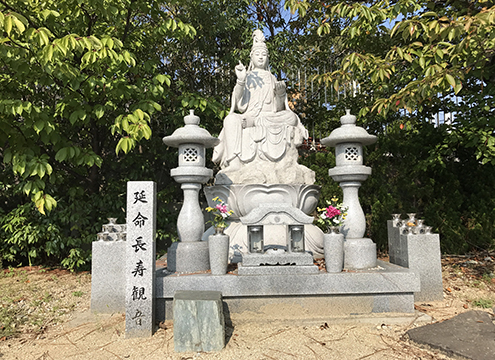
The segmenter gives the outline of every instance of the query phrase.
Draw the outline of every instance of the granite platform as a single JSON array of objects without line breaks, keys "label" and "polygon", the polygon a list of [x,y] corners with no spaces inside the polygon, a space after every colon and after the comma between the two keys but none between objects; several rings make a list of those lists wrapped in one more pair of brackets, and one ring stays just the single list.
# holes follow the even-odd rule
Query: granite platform
[{"label": "granite platform", "polygon": [[207,273],[187,274],[170,273],[163,269],[156,270],[156,302],[157,320],[173,319],[172,306],[174,294],[181,290],[212,291],[221,291],[225,310],[233,322],[239,319],[251,319],[277,320],[291,318],[295,320],[300,319],[383,313],[414,313],[414,293],[420,290],[419,278],[415,271],[382,261],[378,261],[378,266],[372,269],[329,273],[322,271],[312,274],[292,274],[242,275],[230,274],[213,276]]}]

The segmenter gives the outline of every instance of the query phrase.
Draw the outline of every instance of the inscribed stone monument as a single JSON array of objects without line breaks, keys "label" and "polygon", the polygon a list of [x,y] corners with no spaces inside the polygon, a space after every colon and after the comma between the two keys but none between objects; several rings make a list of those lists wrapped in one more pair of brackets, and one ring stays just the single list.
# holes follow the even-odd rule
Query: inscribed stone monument
[{"label": "inscribed stone monument", "polygon": [[126,319],[125,330],[127,338],[142,337],[150,337],[153,333],[155,318],[155,309],[154,305],[155,295],[155,268],[156,246],[155,242],[156,228],[156,183],[149,181],[129,181],[127,185],[127,232],[125,268],[126,288],[125,304],[126,308]]}]

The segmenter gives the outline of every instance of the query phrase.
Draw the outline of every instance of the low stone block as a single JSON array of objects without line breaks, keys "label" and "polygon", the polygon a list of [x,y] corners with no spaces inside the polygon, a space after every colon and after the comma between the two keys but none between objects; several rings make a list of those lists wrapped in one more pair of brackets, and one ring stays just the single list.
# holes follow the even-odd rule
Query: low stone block
[{"label": "low stone block", "polygon": [[179,241],[180,242],[175,242],[168,248],[167,259],[168,263],[167,267],[169,271],[174,272],[187,273],[191,273],[199,271],[205,271],[210,269],[209,257],[208,242],[206,241],[185,242]]},{"label": "low stone block", "polygon": [[124,274],[125,258],[125,241],[96,241],[92,243],[92,273],[91,296],[91,312],[106,313],[123,312],[125,309],[125,278]]},{"label": "low stone block", "polygon": [[224,318],[221,292],[217,291],[177,291],[174,296],[173,305],[174,335],[174,347],[176,352],[195,351],[219,351],[225,347],[225,323]]}]

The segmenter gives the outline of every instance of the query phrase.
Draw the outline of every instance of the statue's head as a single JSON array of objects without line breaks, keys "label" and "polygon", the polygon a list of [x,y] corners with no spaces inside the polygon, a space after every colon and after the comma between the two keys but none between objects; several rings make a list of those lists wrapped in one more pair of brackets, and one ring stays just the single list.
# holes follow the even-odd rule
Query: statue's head
[{"label": "statue's head", "polygon": [[268,54],[268,50],[265,41],[265,36],[261,30],[258,29],[253,32],[253,43],[250,55],[250,60],[249,70],[252,70],[256,68],[265,70],[269,70]]}]

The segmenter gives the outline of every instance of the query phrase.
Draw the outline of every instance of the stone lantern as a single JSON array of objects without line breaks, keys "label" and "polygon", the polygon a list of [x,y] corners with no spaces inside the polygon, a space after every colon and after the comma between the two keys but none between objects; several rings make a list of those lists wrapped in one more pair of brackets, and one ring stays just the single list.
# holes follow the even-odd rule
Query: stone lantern
[{"label": "stone lantern", "polygon": [[358,191],[361,184],[371,173],[371,168],[363,165],[363,146],[372,144],[376,142],[376,136],[368,134],[363,128],[356,126],[356,117],[350,114],[350,110],[346,110],[346,115],[341,117],[341,127],[337,128],[326,138],[321,140],[321,143],[328,147],[335,147],[336,161],[336,167],[329,170],[329,175],[337,182],[343,190],[344,197],[343,202],[345,207],[348,207],[347,215],[341,230],[345,237],[344,254],[344,267],[348,269],[364,269],[376,267],[376,245],[371,239],[363,237],[366,230],[366,222],[364,213],[359,202]]},{"label": "stone lantern", "polygon": [[213,170],[205,168],[205,149],[213,147],[220,141],[216,138],[211,136],[209,132],[199,126],[200,118],[194,114],[194,110],[190,110],[190,114],[184,117],[185,126],[176,130],[172,135],[163,138],[163,142],[167,145],[179,148],[179,166],[171,170],[171,176],[180,184],[184,194],[184,201],[177,220],[177,228],[180,241],[175,243],[169,248],[167,261],[168,270],[176,272],[187,272],[204,271],[209,269],[208,243],[200,240],[204,232],[204,217],[199,202],[199,192],[203,184],[207,182],[213,175]]}]

